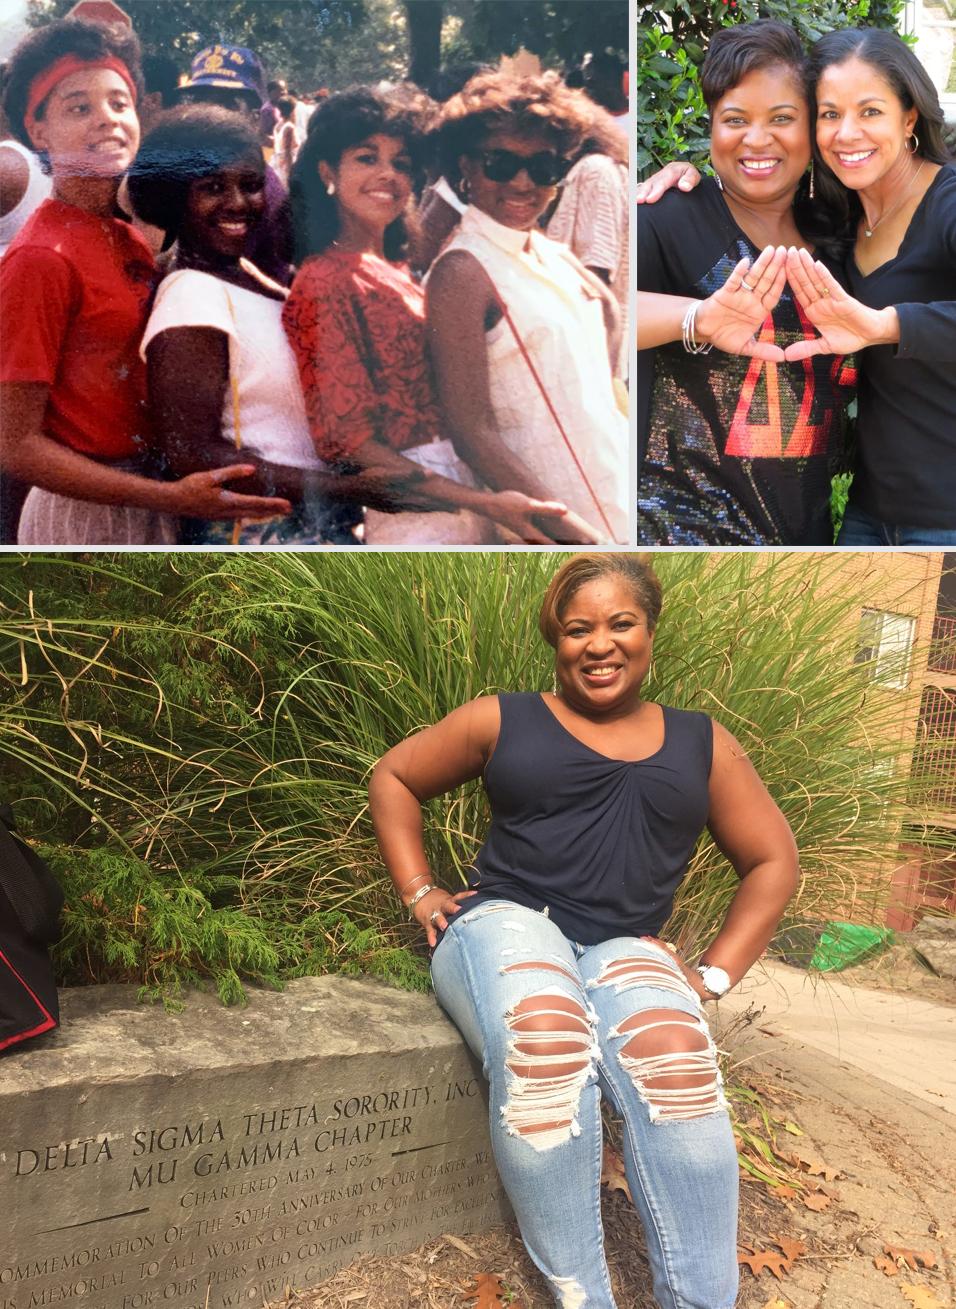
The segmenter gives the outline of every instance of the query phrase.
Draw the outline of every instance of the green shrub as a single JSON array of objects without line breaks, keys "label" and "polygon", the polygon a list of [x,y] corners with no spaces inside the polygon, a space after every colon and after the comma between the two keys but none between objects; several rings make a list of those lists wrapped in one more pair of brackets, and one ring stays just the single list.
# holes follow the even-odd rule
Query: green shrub
[{"label": "green shrub", "polygon": [[303,913],[298,906],[274,902],[257,910],[237,903],[237,884],[231,877],[190,870],[182,875],[156,873],[142,860],[103,847],[85,848],[41,845],[38,849],[62,882],[66,897],[63,918],[63,935],[54,952],[58,979],[62,985],[114,982],[139,983],[141,999],[159,999],[172,1008],[186,988],[214,985],[224,1005],[244,1002],[244,982],[276,988],[291,977],[331,972],[377,976],[409,989],[426,989],[428,973],[421,960],[405,949],[392,946],[376,928],[358,925],[338,911]]}]

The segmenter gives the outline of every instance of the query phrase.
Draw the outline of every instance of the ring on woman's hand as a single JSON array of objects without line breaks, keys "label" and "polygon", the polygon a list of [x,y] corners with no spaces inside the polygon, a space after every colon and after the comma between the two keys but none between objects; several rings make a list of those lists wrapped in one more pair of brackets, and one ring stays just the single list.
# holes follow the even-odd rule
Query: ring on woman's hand
[{"label": "ring on woman's hand", "polygon": [[825,287],[820,290],[821,297],[826,297],[830,295],[830,289]]},{"label": "ring on woman's hand", "polygon": [[751,293],[755,293],[756,288],[749,285],[745,280],[746,279],[741,279],[741,288],[746,290]]},{"label": "ring on woman's hand", "polygon": [[430,915],[430,921],[433,926],[435,926],[439,917],[441,917],[442,911],[440,910],[434,910]]}]

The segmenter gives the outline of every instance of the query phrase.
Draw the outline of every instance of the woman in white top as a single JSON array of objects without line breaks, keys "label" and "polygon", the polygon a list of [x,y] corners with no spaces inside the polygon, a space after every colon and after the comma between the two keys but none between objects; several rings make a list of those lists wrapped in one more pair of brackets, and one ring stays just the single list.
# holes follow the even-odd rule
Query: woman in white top
[{"label": "woman in white top", "polygon": [[196,105],[165,114],[145,138],[130,180],[130,194],[139,215],[177,237],[171,268],[160,285],[142,344],[156,438],[175,474],[234,463],[238,454],[257,470],[237,489],[284,498],[292,510],[287,516],[243,525],[237,530],[206,521],[183,524],[183,540],[195,544],[356,544],[351,528],[360,520],[360,503],[392,508],[394,502],[370,476],[334,475],[317,456],[309,431],[296,364],[280,321],[286,293],[243,257],[265,213],[264,164],[254,130],[238,116],[215,107]]},{"label": "woman in white top", "polygon": [[[4,255],[10,243],[29,217],[52,192],[52,177],[44,173],[35,153],[13,139],[0,140],[0,260]],[[29,487],[0,471],[0,544],[16,544],[18,519]]]},{"label": "woman in white top", "polygon": [[602,111],[552,74],[516,81],[500,73],[480,74],[444,106],[440,140],[444,176],[461,182],[469,203],[458,228],[433,266],[427,283],[427,316],[440,398],[461,456],[490,487],[509,486],[530,495],[558,499],[591,524],[600,540],[626,541],[628,529],[628,427],[614,387],[610,360],[618,357],[619,317],[610,291],[563,246],[542,235],[535,225],[552,202],[575,154]]}]

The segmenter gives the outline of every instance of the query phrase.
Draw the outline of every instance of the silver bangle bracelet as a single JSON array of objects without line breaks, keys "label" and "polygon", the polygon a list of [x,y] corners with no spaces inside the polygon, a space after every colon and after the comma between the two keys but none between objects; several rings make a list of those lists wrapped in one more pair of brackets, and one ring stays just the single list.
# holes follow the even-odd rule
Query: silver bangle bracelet
[{"label": "silver bangle bracelet", "polygon": [[416,905],[426,895],[432,891],[439,889],[434,885],[429,883],[418,890],[406,906],[409,912],[409,917],[414,918],[413,910]]},{"label": "silver bangle bracelet", "polygon": [[688,307],[683,318],[681,326],[683,347],[686,352],[693,354],[707,354],[713,349],[711,344],[698,343],[695,335],[696,317],[702,301],[693,301]]}]

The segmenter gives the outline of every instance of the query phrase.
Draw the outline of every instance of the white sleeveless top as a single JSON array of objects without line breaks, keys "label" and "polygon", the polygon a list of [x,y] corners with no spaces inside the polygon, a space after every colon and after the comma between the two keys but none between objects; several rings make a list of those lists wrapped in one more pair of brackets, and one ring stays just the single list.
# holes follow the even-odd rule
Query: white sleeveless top
[{"label": "white sleeveless top", "polygon": [[236,442],[232,382],[237,383],[241,447],[271,462],[298,468],[325,468],[312,443],[296,362],[281,322],[283,303],[198,270],[182,269],[167,276],[160,284],[139,353],[145,360],[148,343],[164,330],[179,327],[208,327],[220,330],[229,338],[230,384],[225,395],[222,428],[223,438]]},{"label": "white sleeveless top", "polygon": [[29,171],[27,188],[19,203],[8,213],[0,218],[0,259],[5,254],[8,247],[22,226],[43,201],[52,195],[53,185],[52,177],[44,173],[35,154],[17,141],[7,139],[0,142],[0,148],[8,149],[21,156],[27,164]]},{"label": "white sleeveless top", "polygon": [[[581,278],[566,247],[534,231],[529,233],[508,228],[470,205],[437,261],[456,248],[469,251],[482,265],[506,306],[617,541],[627,541],[630,496],[628,422],[615,403],[602,306],[597,293]],[[606,535],[607,528],[506,320],[486,334],[492,404],[501,437],[553,495]]]}]

